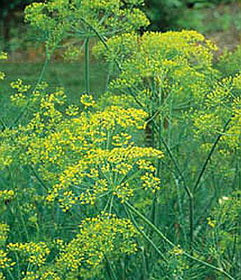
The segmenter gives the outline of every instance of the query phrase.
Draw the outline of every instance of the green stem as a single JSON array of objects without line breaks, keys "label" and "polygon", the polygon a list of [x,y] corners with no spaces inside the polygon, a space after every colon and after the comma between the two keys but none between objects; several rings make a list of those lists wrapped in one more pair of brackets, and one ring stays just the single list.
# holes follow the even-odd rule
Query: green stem
[{"label": "green stem", "polygon": [[145,248],[143,246],[141,249],[142,265],[142,279],[144,280],[148,279],[148,275],[147,264],[145,252]]},{"label": "green stem", "polygon": [[28,231],[26,225],[25,221],[24,220],[24,216],[23,218],[22,212],[20,208],[19,202],[17,201],[19,211],[20,219],[22,223],[24,232],[25,232],[27,240],[28,242],[30,240]]},{"label": "green stem", "polygon": [[[49,62],[49,58],[46,54],[46,58],[41,71],[40,75],[36,84],[33,90],[33,92],[35,91],[37,87],[40,83],[42,80],[44,74],[46,70],[47,66]],[[24,115],[30,103],[30,99],[31,100],[30,98],[23,108],[10,127],[11,128],[13,128],[19,121]]]},{"label": "green stem", "polygon": [[[193,194],[188,186],[187,187],[186,181],[183,175],[175,158],[172,153],[172,152],[168,145],[162,136],[160,134],[160,140],[163,144],[170,158],[174,165],[178,175],[180,178],[183,184],[185,190],[188,197],[189,203],[189,228],[190,246],[190,251],[192,252],[193,243],[194,239],[194,199]],[[158,127],[156,124],[156,128]]]},{"label": "green stem", "polygon": [[20,265],[18,255],[15,251],[14,253],[16,260],[16,264],[18,268],[17,275],[18,273],[18,279],[22,279],[20,277]]},{"label": "green stem", "polygon": [[132,214],[129,210],[129,209],[126,208],[124,204],[123,207],[124,205],[124,209],[127,214],[133,223],[134,225],[141,234],[147,241],[155,250],[166,263],[167,263],[167,260],[164,255],[158,248],[152,240],[153,239],[150,239],[146,233],[140,228]]},{"label": "green stem", "polygon": [[30,165],[30,168],[33,174],[38,181],[44,189],[45,189],[48,193],[49,189],[40,177],[36,171],[33,166]]},{"label": "green stem", "polygon": [[11,269],[7,269],[7,271],[12,280],[14,280],[15,279],[13,275],[10,270]]},{"label": "green stem", "polygon": [[112,60],[109,64],[108,69],[108,73],[106,79],[105,88],[105,92],[109,91],[108,90],[109,85],[110,81],[110,78],[113,72],[113,65],[114,67]]},{"label": "green stem", "polygon": [[86,93],[89,94],[90,92],[90,61],[89,44],[89,37],[87,37],[85,41],[85,85]]},{"label": "green stem", "polygon": [[210,150],[206,159],[207,160],[205,160],[198,177],[193,189],[195,193],[199,188],[199,186],[202,178],[206,170],[208,164],[211,159],[212,156],[216,148],[216,147],[227,128],[232,119],[232,116],[225,124],[222,131],[217,137]]},{"label": "green stem", "polygon": [[[155,233],[169,245],[172,247],[178,247],[170,240],[149,220],[134,207],[129,203],[125,201],[125,205],[134,213],[148,225]],[[215,266],[197,258],[190,254],[184,251],[183,250],[183,255],[190,259],[216,271],[226,276],[228,279],[235,280],[233,277],[221,268]]]},{"label": "green stem", "polygon": [[114,195],[111,196],[111,197],[109,209],[109,213],[110,215],[113,207],[113,205]]},{"label": "green stem", "polygon": [[118,279],[112,266],[110,262],[106,256],[105,257],[107,265],[107,273],[109,274],[110,278],[111,279],[118,280]]}]

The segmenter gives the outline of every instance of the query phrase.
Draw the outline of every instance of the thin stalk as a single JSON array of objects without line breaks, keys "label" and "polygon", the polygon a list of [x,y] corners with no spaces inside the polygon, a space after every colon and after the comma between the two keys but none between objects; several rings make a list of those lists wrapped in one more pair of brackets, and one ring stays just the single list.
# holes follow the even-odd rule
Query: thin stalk
[{"label": "thin stalk", "polygon": [[[34,88],[33,91],[35,91],[37,87],[40,83],[42,80],[44,74],[46,70],[47,66],[49,62],[49,58],[46,54],[46,58],[41,71],[39,78],[36,83]],[[30,103],[30,98],[23,108],[10,127],[11,128],[13,128],[19,121],[24,115]]]},{"label": "thin stalk", "polygon": [[15,251],[14,253],[16,260],[16,264],[18,268],[17,275],[18,273],[18,279],[22,279],[20,277],[20,267],[18,255]]},{"label": "thin stalk", "polygon": [[150,218],[153,223],[156,224],[156,214],[157,210],[156,212],[157,200],[157,191],[153,196],[151,211],[151,218]]},{"label": "thin stalk", "polygon": [[[102,35],[87,21],[83,18],[81,18],[81,21],[85,24],[93,31],[104,46],[107,50],[111,50],[110,49],[108,45]],[[129,93],[130,93],[137,103],[139,105],[143,108],[144,108],[144,106],[137,98],[132,92],[132,91],[128,89]],[[112,60],[114,61],[119,71],[123,70],[122,69],[121,65],[120,64],[117,60],[117,59]]]},{"label": "thin stalk", "polygon": [[7,127],[7,126],[3,120],[4,119],[0,118],[0,122],[2,126],[2,131],[4,131]]},{"label": "thin stalk", "polygon": [[118,279],[115,273],[114,269],[113,269],[111,264],[107,257],[105,255],[105,259],[107,264],[107,272],[110,278],[111,279],[118,280]]},{"label": "thin stalk", "polygon": [[90,60],[89,43],[89,37],[87,37],[85,41],[85,85],[86,93],[89,94],[90,92]]},{"label": "thin stalk", "polygon": [[136,228],[146,240],[154,249],[166,263],[168,262],[164,255],[158,248],[152,240],[152,239],[149,238],[147,234],[143,231],[137,223],[131,212],[127,208],[124,204],[123,207],[124,205],[124,209],[127,214],[133,223]]},{"label": "thin stalk", "polygon": [[108,73],[106,79],[105,88],[105,92],[109,91],[108,90],[108,87],[110,82],[110,78],[113,72],[113,62],[111,61],[108,66]]},{"label": "thin stalk", "polygon": [[144,280],[148,279],[147,263],[146,260],[145,252],[145,248],[143,246],[141,249],[142,265],[142,279]]},{"label": "thin stalk", "polygon": [[231,259],[234,264],[235,262],[235,258],[237,246],[237,242],[238,230],[239,226],[238,222],[236,222],[235,229],[233,237],[233,246],[230,259]]},{"label": "thin stalk", "polygon": [[180,169],[178,164],[171,151],[168,145],[165,141],[163,137],[160,134],[160,140],[163,144],[170,158],[173,163],[178,174],[183,184],[185,190],[187,194],[189,202],[189,229],[190,247],[190,251],[192,252],[193,243],[194,239],[194,199],[193,194],[188,186],[187,187],[186,181]]},{"label": "thin stalk", "polygon": [[25,233],[25,234],[28,242],[30,240],[28,231],[26,225],[25,220],[24,222],[24,217],[23,217],[21,209],[18,201],[17,201],[19,212],[20,219],[22,223],[23,227],[23,229]]},{"label": "thin stalk", "polygon": [[103,212],[107,212],[106,211],[109,205],[112,198],[112,196],[109,196],[105,206],[103,210]]},{"label": "thin stalk", "polygon": [[7,269],[7,271],[12,280],[16,280],[15,279],[13,275],[10,270],[11,269]]},{"label": "thin stalk", "polygon": [[109,209],[109,215],[111,215],[111,213],[113,206],[114,195],[111,196],[111,197]]},{"label": "thin stalk", "polygon": [[183,230],[183,234],[184,238],[186,244],[187,242],[187,236],[185,228],[182,224],[182,223],[180,222],[185,220],[184,218],[184,214],[185,216],[183,209],[181,196],[180,191],[181,187],[179,186],[179,182],[178,178],[176,178],[175,174],[173,174],[176,187],[177,191],[177,201],[180,213],[179,218],[178,216],[178,221],[181,227],[182,232]]},{"label": "thin stalk", "polygon": [[199,189],[200,183],[203,176],[206,170],[208,164],[211,159],[212,156],[221,138],[225,132],[228,126],[232,119],[232,116],[225,124],[222,131],[217,137],[212,146],[205,161],[204,162],[202,167],[195,184],[193,190],[195,192]]},{"label": "thin stalk", "polygon": [[33,174],[38,181],[41,185],[46,191],[49,191],[49,189],[43,181],[39,176],[33,166],[30,166],[30,168]]},{"label": "thin stalk", "polygon": [[[163,128],[160,120],[159,118],[159,123],[157,133],[157,138],[156,143],[157,143],[156,147],[155,146],[155,132],[154,134],[155,128],[155,121],[153,124],[153,130],[154,146],[155,148],[159,149],[160,151],[161,147],[161,143],[162,135]],[[161,159],[158,159],[157,162],[157,166],[156,175],[159,179],[161,177],[162,163]],[[154,206],[153,221],[155,221],[156,212],[157,200],[157,193],[155,193],[154,202]],[[159,104],[158,105],[159,107]]]},{"label": "thin stalk", "polygon": [[[152,146],[155,148],[160,149],[161,144],[160,142],[160,138],[162,134],[162,128],[160,123],[159,121],[159,126],[157,136],[158,137],[156,142],[155,144],[155,132],[154,134],[155,126],[152,122],[152,125],[151,132],[153,136]],[[157,192],[156,192],[153,197],[151,211],[151,221],[155,224],[156,224],[157,206]],[[161,168],[161,161],[159,158],[157,161],[156,177],[160,178]],[[156,148],[156,144],[157,142],[157,146]],[[151,238],[151,235],[150,236]]]},{"label": "thin stalk", "polygon": [[[82,16],[81,21],[89,27],[96,35],[105,47],[108,51],[109,50],[109,46],[107,44],[105,40],[99,32],[88,22],[87,22]],[[121,69],[121,68],[118,62],[116,60],[115,63],[117,63],[118,68]]]},{"label": "thin stalk", "polygon": [[[157,235],[169,245],[172,247],[176,247],[176,245],[163,234],[155,225],[140,212],[128,202],[124,202],[127,207],[128,208],[147,224]],[[221,268],[215,266],[197,258],[190,254],[184,251],[183,250],[183,255],[192,260],[216,271],[226,276],[228,279],[235,280],[232,276]]]}]

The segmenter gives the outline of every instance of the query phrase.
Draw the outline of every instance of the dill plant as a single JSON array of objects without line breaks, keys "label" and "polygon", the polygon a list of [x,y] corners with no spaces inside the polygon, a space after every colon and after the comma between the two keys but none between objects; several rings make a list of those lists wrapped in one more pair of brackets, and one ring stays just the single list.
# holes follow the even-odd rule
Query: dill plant
[{"label": "dill plant", "polygon": [[[218,49],[214,44],[195,31],[181,31],[183,32],[146,33],[141,36],[137,34],[129,33],[111,38],[107,41],[108,51],[103,45],[99,44],[95,47],[96,54],[102,56],[108,61],[118,59],[121,71],[117,78],[111,81],[109,89],[112,94],[117,92],[121,95],[129,95],[133,103],[140,108],[145,108],[149,114],[147,121],[149,128],[146,132],[152,135],[151,146],[164,150],[168,159],[158,164],[158,171],[163,180],[170,186],[169,193],[173,193],[174,197],[168,196],[177,202],[178,212],[178,234],[182,234],[192,253],[194,243],[205,226],[198,224],[203,220],[206,210],[202,212],[196,209],[201,205],[205,209],[214,206],[215,194],[206,195],[211,191],[204,186],[212,183],[213,191],[221,195],[220,183],[229,185],[228,192],[239,187],[238,171],[240,158],[240,74],[233,75],[223,78],[223,74],[217,70],[213,62],[213,52]],[[153,199],[153,209],[154,213],[153,221],[158,224],[158,214],[164,209]],[[189,228],[187,228],[184,216],[189,220]],[[176,225],[171,216],[170,224]],[[173,179],[169,176],[172,169]],[[172,230],[175,239],[177,233]],[[159,226],[164,224],[159,220]],[[103,98],[108,100],[108,95]],[[219,181],[214,180],[219,177]]]},{"label": "dill plant", "polygon": [[[10,99],[15,108],[20,108],[28,106],[29,112],[20,119],[21,124],[11,128],[4,128],[1,133],[3,166],[2,171],[7,181],[9,175],[12,190],[2,190],[2,196],[7,206],[4,210],[7,219],[8,215],[14,217],[13,221],[8,219],[9,225],[2,224],[2,231],[4,235],[14,226],[14,219],[19,220],[17,224],[18,234],[10,230],[8,243],[2,253],[5,264],[2,268],[8,269],[10,279],[22,275],[22,279],[44,279],[42,275],[51,279],[72,279],[98,277],[103,273],[103,280],[107,272],[103,272],[106,262],[111,262],[108,266],[112,267],[112,262],[119,259],[120,255],[134,253],[138,250],[135,239],[140,235],[128,218],[118,218],[112,213],[116,207],[121,208],[124,202],[131,199],[136,192],[150,197],[161,188],[160,179],[155,176],[155,160],[164,156],[158,149],[138,146],[133,142],[134,133],[140,134],[144,127],[147,113],[140,109],[130,108],[126,109],[119,106],[110,106],[101,110],[95,109],[95,99],[90,95],[81,95],[79,105],[66,106],[66,97],[62,88],[58,88],[53,92],[49,91],[46,83],[41,83],[33,89],[31,95],[25,95],[31,89],[29,85],[25,85],[20,79],[10,84],[14,91]],[[21,182],[12,174],[17,170],[22,174]],[[72,217],[66,225],[62,225],[68,218]],[[79,234],[77,226],[82,222]],[[8,253],[12,258],[7,258]],[[59,240],[60,235],[63,239]]]},{"label": "dill plant", "polygon": [[138,8],[143,4],[143,0],[125,1],[115,0],[109,1],[80,1],[78,0],[70,2],[65,0],[55,0],[42,3],[34,3],[28,6],[25,10],[26,14],[25,18],[31,25],[42,33],[46,42],[46,54],[48,59],[55,49],[59,47],[62,41],[63,43],[66,39],[73,44],[67,44],[66,51],[67,57],[79,56],[80,50],[75,46],[81,43],[85,51],[85,69],[86,93],[90,91],[89,73],[90,69],[89,60],[90,39],[96,37],[104,43],[104,38],[108,37],[128,31],[137,30],[148,25],[149,21],[143,12]]},{"label": "dill plant", "polygon": [[[1,183],[0,199],[2,215],[0,227],[0,265],[2,270],[0,279],[18,279],[29,280],[56,279],[205,279],[209,278],[234,279],[240,278],[240,225],[239,220],[240,192],[240,74],[225,77],[213,65],[213,54],[218,48],[202,35],[194,31],[170,32],[162,33],[148,32],[141,35],[135,30],[148,24],[147,18],[137,7],[142,1],[63,1],[32,3],[26,10],[26,20],[43,33],[46,39],[46,61],[37,84],[33,87],[20,80],[11,83],[12,93],[10,100],[17,116],[13,123],[7,124],[1,119],[0,145]],[[78,104],[68,104],[64,88],[52,88],[41,80],[53,52],[72,37],[85,45],[86,92],[80,98]],[[108,79],[107,92],[98,100],[90,94],[89,73],[89,40],[92,36],[99,40],[94,49],[95,55],[102,57],[113,66]],[[151,142],[145,140],[147,132],[151,135]]]}]

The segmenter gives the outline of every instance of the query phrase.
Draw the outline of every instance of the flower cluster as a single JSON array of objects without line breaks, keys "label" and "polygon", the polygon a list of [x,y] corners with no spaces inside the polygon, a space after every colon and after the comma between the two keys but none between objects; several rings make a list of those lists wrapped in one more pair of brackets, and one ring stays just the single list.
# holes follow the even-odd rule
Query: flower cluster
[{"label": "flower cluster", "polygon": [[8,201],[11,201],[14,197],[15,194],[13,190],[0,190],[0,201],[6,201],[4,202]]},{"label": "flower cluster", "polygon": [[150,112],[162,105],[162,111],[165,112],[165,106],[170,105],[165,101],[169,98],[173,102],[188,102],[189,98],[194,96],[198,98],[203,91],[207,92],[211,85],[209,77],[217,75],[217,71],[212,66],[213,52],[218,48],[202,35],[194,31],[183,31],[181,32],[170,32],[162,33],[148,32],[141,36],[134,33],[128,33],[112,37],[107,41],[108,49],[107,49],[99,43],[94,50],[97,55],[105,57],[109,61],[118,61],[121,67],[121,72],[118,78],[111,82],[111,88],[120,90],[127,95],[130,90],[138,101]]},{"label": "flower cluster", "polygon": [[0,249],[0,268],[2,269],[6,268],[10,268],[14,266],[15,264],[16,263],[12,261],[12,259],[7,256],[7,252],[3,251],[5,250]]},{"label": "flower cluster", "polygon": [[9,251],[13,252],[17,252],[26,258],[27,262],[29,262],[29,263],[37,266],[41,266],[45,263],[47,255],[48,256],[50,252],[50,251],[46,244],[43,242],[36,243],[34,242],[30,242],[28,243],[9,243],[7,247]]},{"label": "flower cluster", "polygon": [[[130,108],[125,109],[120,106],[110,106],[101,110],[89,111],[89,107],[95,105],[95,101],[92,96],[82,95],[81,100],[86,109],[78,114],[66,114],[58,109],[64,104],[66,98],[61,88],[53,93],[46,95],[40,94],[29,99],[28,103],[35,107],[36,113],[32,113],[32,119],[24,126],[20,126],[16,129],[7,130],[2,133],[2,143],[0,147],[3,151],[13,150],[12,157],[9,157],[8,164],[19,160],[23,163],[32,165],[50,188],[46,201],[51,202],[58,201],[64,211],[69,211],[74,205],[94,204],[99,196],[114,194],[123,201],[131,197],[136,186],[136,180],[140,180],[139,186],[146,190],[157,191],[161,186],[160,180],[155,177],[155,169],[152,163],[157,159],[163,157],[163,152],[152,148],[139,147],[134,144],[135,138],[133,133],[140,133],[145,127],[146,112],[140,109]],[[140,168],[139,161],[145,159],[149,165],[149,170]],[[9,134],[11,134],[11,149],[8,148],[9,143]],[[22,82],[17,82],[15,87],[22,87]],[[8,157],[4,156],[4,151],[2,157],[6,162]]]},{"label": "flower cluster", "polygon": [[97,36],[109,36],[118,33],[122,33],[127,31],[136,30],[143,26],[149,25],[149,21],[143,12],[138,7],[143,4],[142,0],[135,1],[129,0],[125,1],[113,0],[90,1],[86,0],[81,1],[75,0],[70,2],[66,0],[50,0],[43,3],[34,3],[28,6],[25,11],[25,19],[34,27],[44,32],[47,36],[47,47],[49,50],[56,47],[65,36],[73,37],[73,32],[84,37]]},{"label": "flower cluster", "polygon": [[[200,106],[193,115],[193,120],[196,134],[210,136],[207,140],[207,143],[212,141],[212,137],[219,134],[222,135],[222,143],[227,145],[228,149],[235,150],[239,150],[240,148],[239,141],[240,143],[241,129],[241,113],[240,106],[241,102],[240,98],[241,86],[241,75],[239,73],[234,77],[223,78],[220,82],[216,83],[211,91],[203,98],[203,102],[200,103]],[[228,126],[224,124],[228,122]]]},{"label": "flower cluster", "polygon": [[[52,242],[51,249],[44,242],[14,243],[9,243],[7,248],[10,253],[14,253],[29,263],[28,267],[32,269],[22,270],[23,280],[42,280],[47,279],[51,280],[76,279],[81,276],[85,279],[92,277],[97,276],[101,273],[104,266],[109,258],[113,260],[123,254],[134,254],[137,250],[137,246],[135,239],[139,233],[128,219],[121,219],[112,214],[103,212],[95,217],[82,220],[77,235],[68,242],[58,239]],[[5,252],[1,250],[0,255],[0,264],[1,268],[7,268],[16,264],[10,260]],[[47,257],[51,259],[52,264],[50,265],[45,262]],[[51,254],[51,250],[55,250],[55,254]]]},{"label": "flower cluster", "polygon": [[1,223],[0,226],[0,246],[3,247],[1,246],[5,245],[8,235],[10,229],[8,225],[4,223]]},{"label": "flower cluster", "polygon": [[[6,60],[7,58],[7,54],[4,52],[0,52],[0,60]],[[5,77],[5,73],[1,71],[0,72],[0,80],[3,80]]]},{"label": "flower cluster", "polygon": [[39,270],[41,271],[27,271],[22,279],[23,280],[62,280],[58,275],[56,272],[49,270],[45,271]]},{"label": "flower cluster", "polygon": [[95,218],[88,218],[82,221],[79,232],[75,238],[65,246],[56,261],[56,266],[60,272],[64,274],[67,280],[69,275],[73,275],[76,277],[80,276],[86,278],[97,276],[100,273],[104,263],[109,258],[113,259],[120,254],[131,254],[135,253],[137,249],[137,245],[134,241],[134,238],[139,234],[130,221],[126,219],[119,219],[114,215],[106,213],[102,213]]}]

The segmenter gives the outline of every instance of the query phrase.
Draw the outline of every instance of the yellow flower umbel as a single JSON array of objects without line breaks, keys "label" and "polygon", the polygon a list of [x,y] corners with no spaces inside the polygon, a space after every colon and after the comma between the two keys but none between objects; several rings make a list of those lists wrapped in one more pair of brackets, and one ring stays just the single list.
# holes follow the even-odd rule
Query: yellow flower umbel
[{"label": "yellow flower umbel", "polygon": [[213,136],[218,136],[216,135],[221,134],[221,144],[224,146],[220,147],[221,156],[225,155],[225,150],[233,151],[237,152],[240,150],[241,124],[241,112],[240,107],[241,101],[240,97],[241,87],[241,75],[238,74],[234,77],[230,77],[224,78],[220,81],[215,83],[213,89],[205,97],[199,105],[199,107],[194,113],[192,117],[195,129],[195,132],[198,137],[203,137],[204,134],[206,138],[206,143],[212,142]]},{"label": "yellow flower umbel", "polygon": [[0,267],[1,269],[10,268],[14,266],[15,264],[15,262],[11,262],[13,261],[8,257],[6,252],[4,250],[0,249]]},{"label": "yellow flower umbel", "polygon": [[34,27],[45,33],[47,36],[47,46],[48,50],[56,48],[60,41],[69,36],[73,37],[74,31],[78,36],[80,34],[92,37],[99,33],[102,36],[108,36],[119,33],[123,33],[123,31],[139,30],[139,28],[149,25],[149,21],[139,7],[143,5],[144,0],[128,0],[124,1],[120,0],[81,0],[83,1],[74,0],[70,2],[65,0],[49,0],[42,3],[33,3],[25,8],[25,19]]},{"label": "yellow flower umbel", "polygon": [[0,190],[0,201],[6,201],[4,202],[9,201],[10,201],[14,198],[15,192],[12,190]]},{"label": "yellow flower umbel", "polygon": [[212,219],[209,217],[208,216],[207,221],[208,225],[213,228],[216,226],[216,221]]},{"label": "yellow flower umbel", "polygon": [[0,246],[3,247],[1,246],[5,245],[8,235],[10,229],[8,225],[4,223],[1,223],[0,226]]},{"label": "yellow flower umbel", "polygon": [[92,95],[84,94],[82,95],[80,100],[83,105],[87,107],[93,107],[95,104],[95,102]]},{"label": "yellow flower umbel", "polygon": [[[46,199],[47,203],[57,201],[64,211],[68,211],[74,207],[87,204],[94,205],[100,197],[113,194],[123,201],[133,196],[134,190],[142,190],[143,175],[147,172],[138,164],[139,160],[145,160],[150,167],[149,172],[155,173],[155,168],[153,164],[156,160],[163,157],[163,152],[153,148],[135,146],[133,135],[137,134],[142,135],[147,114],[144,110],[133,108],[124,108],[120,106],[110,106],[100,110],[93,108],[91,112],[87,107],[95,105],[95,101],[91,95],[85,95],[81,97],[82,102],[87,108],[79,114],[62,112],[57,108],[64,106],[66,97],[62,89],[57,89],[54,93],[44,95],[40,91],[45,89],[37,88],[40,94],[31,101],[36,111],[28,123],[15,129],[7,130],[2,133],[2,141],[0,149],[8,151],[9,155],[2,153],[3,161],[9,161],[8,165],[12,164],[12,159],[20,165],[24,164],[33,166],[43,179],[50,187]],[[153,177],[148,185],[143,185],[144,189],[153,191],[160,189],[160,180]],[[22,87],[27,90],[20,80],[15,87]],[[33,217],[37,216],[32,212]]]},{"label": "yellow flower umbel", "polygon": [[36,243],[34,242],[31,242],[27,243],[11,243],[7,246],[9,251],[17,252],[24,256],[29,263],[35,265],[39,267],[43,265],[45,263],[47,255],[48,256],[50,252],[50,251],[46,244],[44,242],[40,242]]},{"label": "yellow flower umbel", "polygon": [[56,272],[50,270],[44,271],[41,270],[36,272],[28,271],[26,273],[22,279],[23,280],[63,280],[63,278],[60,278]]},{"label": "yellow flower umbel", "polygon": [[25,85],[22,80],[18,79],[17,81],[11,83],[10,86],[18,92],[11,96],[11,101],[17,106],[21,106],[25,105],[27,101],[27,97],[26,94],[29,90],[32,87],[29,85]]},{"label": "yellow flower umbel", "polygon": [[95,47],[94,51],[98,56],[102,56],[108,61],[118,61],[121,69],[120,75],[111,82],[111,89],[110,98],[114,90],[120,90],[125,96],[129,93],[133,103],[137,106],[142,104],[146,110],[152,114],[156,111],[161,110],[160,114],[165,115],[170,107],[169,101],[176,104],[186,102],[194,97],[197,99],[202,95],[208,92],[212,85],[210,76],[215,77],[219,73],[214,68],[212,63],[213,53],[218,48],[197,31],[186,31],[176,32],[170,31],[165,33],[155,32],[147,32],[140,36],[134,33],[128,33],[114,36],[107,41],[108,50],[100,43]]},{"label": "yellow flower umbel", "polygon": [[106,259],[109,258],[112,260],[121,253],[130,254],[136,253],[137,245],[134,241],[134,238],[139,234],[130,221],[126,219],[120,219],[113,215],[106,213],[102,213],[96,217],[83,220],[80,226],[80,231],[74,239],[63,248],[56,262],[56,268],[61,272],[68,272],[67,275],[75,275],[75,277],[81,276],[86,279],[92,277],[96,277],[100,274]]},{"label": "yellow flower umbel", "polygon": [[[3,52],[0,52],[0,60],[6,60],[7,58],[7,53]],[[4,80],[5,76],[5,73],[0,71],[0,80]]]}]

